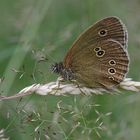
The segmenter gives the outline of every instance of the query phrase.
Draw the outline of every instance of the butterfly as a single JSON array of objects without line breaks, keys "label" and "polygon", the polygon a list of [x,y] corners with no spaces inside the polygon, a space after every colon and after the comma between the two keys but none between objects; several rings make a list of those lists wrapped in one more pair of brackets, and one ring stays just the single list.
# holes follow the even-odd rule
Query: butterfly
[{"label": "butterfly", "polygon": [[115,87],[121,83],[124,79],[125,78],[128,71],[129,65],[129,58],[127,50],[128,37],[127,30],[125,26],[119,18],[115,17],[108,17],[106,18],[101,20],[97,22],[90,27],[79,36],[67,53],[63,61],[64,62],[55,63],[52,67],[52,71],[62,76],[64,80],[69,81],[75,80],[80,84],[90,88],[102,88],[111,89]]}]

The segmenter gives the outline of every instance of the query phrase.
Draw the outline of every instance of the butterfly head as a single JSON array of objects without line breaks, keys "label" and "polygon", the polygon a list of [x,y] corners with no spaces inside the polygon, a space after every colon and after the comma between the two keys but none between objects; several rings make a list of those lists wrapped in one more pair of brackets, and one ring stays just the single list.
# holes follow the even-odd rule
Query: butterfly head
[{"label": "butterfly head", "polygon": [[62,72],[64,68],[63,63],[61,61],[60,63],[56,63],[51,66],[51,70],[53,73],[57,73],[58,74],[62,73]]},{"label": "butterfly head", "polygon": [[62,62],[58,63],[56,63],[52,65],[51,70],[53,73],[56,73],[60,75],[65,79],[63,80],[69,80],[69,81],[74,79],[73,73],[71,69],[69,68],[65,68]]}]

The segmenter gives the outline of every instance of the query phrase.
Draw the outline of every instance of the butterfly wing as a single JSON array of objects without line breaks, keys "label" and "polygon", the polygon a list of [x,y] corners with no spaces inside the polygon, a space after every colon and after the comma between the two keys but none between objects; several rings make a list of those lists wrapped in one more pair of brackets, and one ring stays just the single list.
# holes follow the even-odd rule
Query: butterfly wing
[{"label": "butterfly wing", "polygon": [[112,88],[120,83],[124,78],[125,77],[128,70],[129,60],[127,52],[122,46],[121,44],[116,41],[115,41],[111,39],[103,41],[99,43],[97,43],[97,42],[83,49],[72,58],[71,65],[70,69],[73,71],[75,78],[79,83],[83,83],[84,85],[88,87],[101,88],[101,87],[104,88],[105,87],[109,89]]},{"label": "butterfly wing", "polygon": [[81,34],[77,40],[74,43],[68,52],[64,60],[64,66],[67,68],[69,68],[73,57],[74,56],[78,53],[82,51],[82,49],[88,46],[90,46],[96,42],[99,43],[108,39],[111,39],[119,42],[122,46],[122,47],[126,49],[127,47],[127,42],[128,38],[127,31],[125,26],[121,21],[119,18],[115,17],[109,17],[104,19],[103,19],[100,21],[99,21],[86,30],[83,34]]}]

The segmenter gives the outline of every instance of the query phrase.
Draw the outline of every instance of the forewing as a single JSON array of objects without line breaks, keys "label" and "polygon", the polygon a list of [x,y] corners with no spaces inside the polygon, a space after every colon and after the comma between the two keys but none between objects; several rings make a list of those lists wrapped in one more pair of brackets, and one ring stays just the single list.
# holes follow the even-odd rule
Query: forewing
[{"label": "forewing", "polygon": [[[127,45],[128,35],[127,36],[127,31],[125,26],[121,21],[119,18],[115,17],[110,17],[103,19],[100,21],[99,21],[93,25],[80,35],[76,41],[74,43],[68,52],[64,60],[64,64],[65,68],[69,68],[71,65],[71,64],[73,57],[79,53],[84,49],[88,47],[93,45],[93,44],[97,43],[97,44],[102,42],[103,41],[110,39],[117,41],[121,44],[122,47],[126,49]],[[105,34],[101,34],[105,32]]]}]

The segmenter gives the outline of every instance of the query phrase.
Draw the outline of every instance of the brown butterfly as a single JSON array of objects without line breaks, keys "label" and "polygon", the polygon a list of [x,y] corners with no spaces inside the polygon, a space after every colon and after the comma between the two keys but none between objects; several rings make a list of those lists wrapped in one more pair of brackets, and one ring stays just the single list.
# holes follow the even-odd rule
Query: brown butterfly
[{"label": "brown butterfly", "polygon": [[127,30],[125,26],[118,17],[109,17],[99,21],[90,27],[83,33],[82,33],[74,43],[66,55],[63,62],[57,63],[55,63],[52,67],[52,71],[61,75],[64,79],[65,80],[76,80],[78,83],[91,88],[104,88],[111,89],[116,86],[121,82],[123,81],[128,71],[129,61],[129,57],[127,51],[127,43],[128,39]]}]

